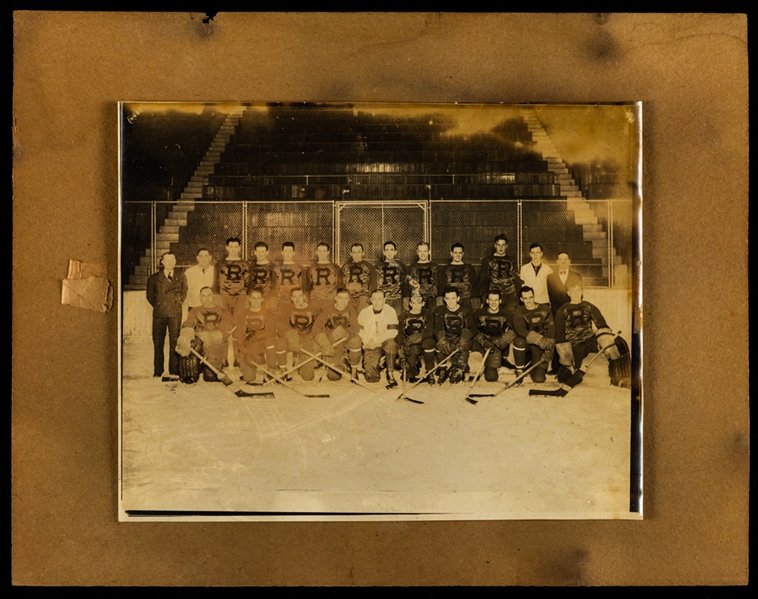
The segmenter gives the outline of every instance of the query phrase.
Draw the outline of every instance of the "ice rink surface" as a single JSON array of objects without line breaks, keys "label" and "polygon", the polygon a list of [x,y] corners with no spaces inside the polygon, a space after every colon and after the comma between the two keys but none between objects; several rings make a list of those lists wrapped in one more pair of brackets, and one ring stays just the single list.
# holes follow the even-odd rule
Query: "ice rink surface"
[{"label": "ice rink surface", "polygon": [[[307,398],[281,385],[243,386],[253,393],[273,392],[274,397],[238,397],[221,383],[167,383],[151,376],[152,344],[124,344],[122,406],[122,511],[127,512],[233,512],[252,519],[310,512],[304,519],[328,519],[330,514],[363,514],[370,519],[382,519],[386,513],[408,519],[571,518],[639,518],[630,511],[630,470],[631,390],[610,386],[605,359],[597,360],[581,384],[563,398],[529,396],[529,389],[558,387],[552,375],[542,386],[528,381],[495,397],[479,397],[476,406],[465,401],[469,384],[420,385],[409,394],[423,405],[398,399],[404,388],[385,390],[383,382],[372,386],[376,394],[346,381],[305,383],[296,375],[291,383],[305,394],[328,394],[329,398]],[[514,376],[503,369],[499,383],[477,382],[475,393],[496,392]]]}]

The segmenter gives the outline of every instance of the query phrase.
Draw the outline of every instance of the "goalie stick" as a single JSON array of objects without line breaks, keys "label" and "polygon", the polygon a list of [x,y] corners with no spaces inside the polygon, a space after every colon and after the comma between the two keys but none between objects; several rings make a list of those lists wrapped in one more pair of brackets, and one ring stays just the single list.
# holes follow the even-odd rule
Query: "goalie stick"
[{"label": "goalie stick", "polygon": [[475,397],[495,397],[512,387],[538,366],[547,362],[543,359],[533,364],[527,369],[515,378],[514,380],[507,384],[497,392],[489,394],[470,394],[466,401],[475,405],[478,401],[471,399]]},{"label": "goalie stick", "polygon": [[212,365],[199,353],[194,348],[190,348],[190,350],[200,361],[211,369],[216,375],[219,381],[223,383],[227,387],[234,392],[237,397],[274,397],[273,393],[269,392],[263,393],[254,393],[243,390],[232,381],[228,376],[217,369]]},{"label": "goalie stick", "polygon": [[[581,383],[586,373],[594,362],[605,352],[599,349],[597,353],[590,359],[584,367],[576,370],[565,383],[561,383],[558,389],[551,390],[531,389],[528,394],[531,396],[564,397],[577,385]],[[616,337],[621,334],[621,330],[613,336]]]},{"label": "goalie stick", "polygon": [[470,403],[476,403],[476,401],[471,399],[471,393],[473,389],[480,377],[485,367],[486,361],[493,347],[489,347],[486,351],[483,357],[481,365],[473,379],[473,380],[469,387],[468,387],[466,396],[464,399]]},{"label": "goalie stick", "polygon": [[456,349],[436,366],[428,372],[415,383],[406,391],[404,391],[401,395],[397,397],[397,400],[404,399],[407,401],[419,404],[423,404],[425,402],[407,397],[406,398],[406,394],[422,383],[424,381],[433,373],[442,366],[450,362],[451,360],[460,350]]}]

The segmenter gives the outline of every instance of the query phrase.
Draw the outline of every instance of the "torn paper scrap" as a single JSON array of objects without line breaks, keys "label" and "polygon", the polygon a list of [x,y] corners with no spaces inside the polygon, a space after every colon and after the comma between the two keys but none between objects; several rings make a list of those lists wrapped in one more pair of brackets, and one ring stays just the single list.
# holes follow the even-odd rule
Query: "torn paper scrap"
[{"label": "torn paper scrap", "polygon": [[87,263],[74,260],[70,260],[69,265],[68,278],[63,280],[61,304],[103,312],[111,308],[113,299],[113,292],[110,283],[106,277],[107,273],[107,263]]},{"label": "torn paper scrap", "polygon": [[107,278],[107,263],[99,263],[85,262],[69,259],[69,265],[67,279],[85,279],[89,277],[94,277]]}]

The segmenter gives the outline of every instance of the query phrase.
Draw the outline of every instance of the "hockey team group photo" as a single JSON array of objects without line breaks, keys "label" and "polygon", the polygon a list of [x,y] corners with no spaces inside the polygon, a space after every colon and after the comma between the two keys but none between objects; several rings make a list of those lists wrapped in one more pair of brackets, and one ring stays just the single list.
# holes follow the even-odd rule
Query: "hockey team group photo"
[{"label": "hockey team group photo", "polygon": [[215,104],[121,103],[121,149],[121,519],[146,518],[473,518],[638,518],[641,513],[639,338],[633,321],[637,303],[639,106],[323,104]]}]

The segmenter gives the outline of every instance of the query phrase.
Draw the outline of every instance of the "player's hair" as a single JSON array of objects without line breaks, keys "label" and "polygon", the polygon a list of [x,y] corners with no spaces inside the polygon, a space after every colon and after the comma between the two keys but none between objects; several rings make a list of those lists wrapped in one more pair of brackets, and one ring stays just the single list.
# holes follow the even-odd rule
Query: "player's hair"
[{"label": "player's hair", "polygon": [[570,290],[568,289],[578,288],[583,291],[583,284],[580,282],[577,282],[573,283],[566,288],[566,291]]},{"label": "player's hair", "polygon": [[331,245],[326,242],[322,241],[317,244],[317,248],[322,246],[327,248],[328,251],[331,251]]},{"label": "player's hair", "polygon": [[503,241],[507,244],[508,244],[508,239],[506,235],[504,234],[499,234],[494,237],[494,242]]},{"label": "player's hair", "polygon": [[292,288],[290,292],[290,298],[294,292],[299,291],[303,292],[303,288],[301,287],[294,287],[296,288]]},{"label": "player's hair", "polygon": [[566,256],[570,261],[570,257],[568,253],[569,252],[562,251],[557,254],[557,257],[560,257],[560,255],[565,254]]},{"label": "player's hair", "polygon": [[532,287],[526,286],[522,286],[520,290],[519,295],[522,296],[526,292],[531,292],[534,296],[534,291]]},{"label": "player's hair", "polygon": [[529,247],[530,252],[533,249],[538,248],[542,251],[544,252],[544,249],[540,243],[532,243]]},{"label": "player's hair", "polygon": [[201,252],[205,251],[209,253],[210,255],[210,252],[207,247],[206,247],[202,246],[204,247],[199,247],[197,251],[196,256],[200,254]]},{"label": "player's hair", "polygon": [[256,292],[260,294],[263,298],[264,293],[262,288],[258,287],[252,287],[247,293],[248,296],[253,293]]},{"label": "player's hair", "polygon": [[446,294],[454,292],[460,299],[460,291],[457,287],[453,286],[447,286],[443,289],[442,294],[443,298]]},{"label": "player's hair", "polygon": [[430,247],[429,242],[425,241],[421,241],[417,244],[417,248],[421,246],[426,246],[428,250]]},{"label": "player's hair", "polygon": [[160,264],[163,265],[163,260],[167,255],[171,255],[175,256],[175,254],[171,251],[167,251],[162,254],[160,258]]},{"label": "player's hair", "polygon": [[386,248],[387,245],[392,245],[395,250],[397,250],[397,246],[395,242],[390,240],[388,240],[383,244],[383,248]]},{"label": "player's hair", "polygon": [[266,249],[267,251],[269,248],[269,247],[266,242],[260,241],[255,244],[254,249],[259,249],[257,248],[262,247]]},{"label": "player's hair", "polygon": [[500,290],[494,288],[490,288],[487,293],[487,298],[491,295],[497,295],[501,300],[502,298],[502,294]]},{"label": "player's hair", "polygon": [[455,248],[459,248],[463,251],[465,251],[465,249],[463,244],[459,242],[458,242],[451,244],[451,252],[455,250]]},{"label": "player's hair", "polygon": [[377,288],[377,289],[372,290],[370,296],[372,296],[377,293],[380,293],[384,296],[382,297],[386,297],[386,294],[384,290],[382,289]]},{"label": "player's hair", "polygon": [[234,243],[235,242],[241,245],[241,241],[240,238],[236,237],[230,237],[226,239],[225,244],[227,247],[230,243]]},{"label": "player's hair", "polygon": [[357,242],[351,245],[351,250],[357,247],[360,247],[362,251],[364,248],[362,244]]},{"label": "player's hair", "polygon": [[282,250],[286,247],[290,247],[294,250],[295,248],[295,244],[293,243],[295,242],[287,241],[282,244]]},{"label": "player's hair", "polygon": [[199,290],[199,294],[203,292],[205,289],[209,289],[209,290],[213,291],[211,287],[207,286],[204,286]]},{"label": "player's hair", "polygon": [[337,289],[335,293],[335,296],[341,294],[348,294],[349,296],[349,291],[345,288],[343,287],[341,287]]}]

